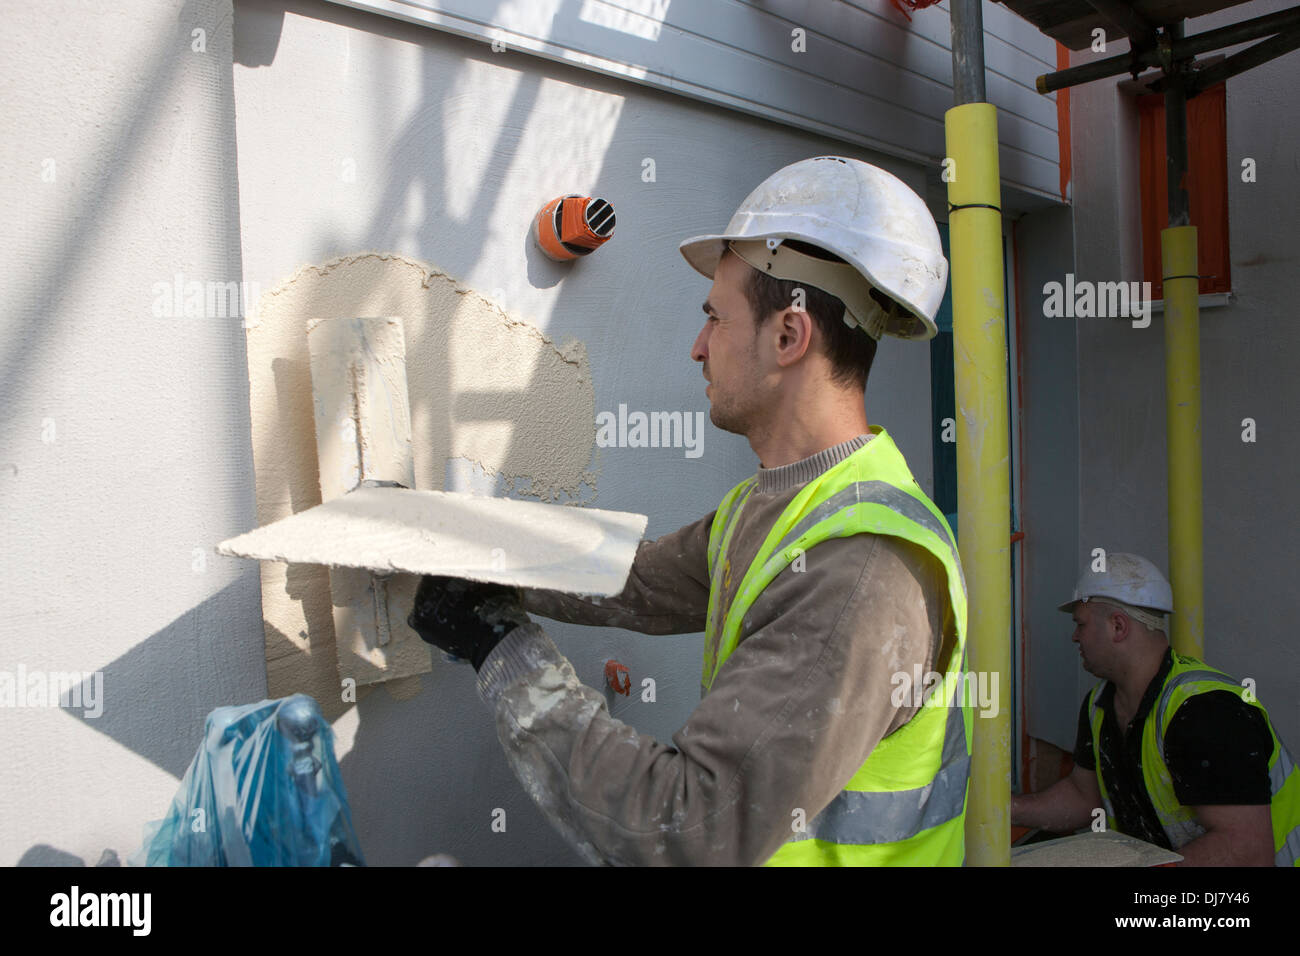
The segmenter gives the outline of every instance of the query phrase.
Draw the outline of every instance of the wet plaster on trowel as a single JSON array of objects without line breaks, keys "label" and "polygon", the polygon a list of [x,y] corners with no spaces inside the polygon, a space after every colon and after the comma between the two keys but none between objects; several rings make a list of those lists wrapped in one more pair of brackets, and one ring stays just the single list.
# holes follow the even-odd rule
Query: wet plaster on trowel
[{"label": "wet plaster on trowel", "polygon": [[[444,491],[449,462],[461,458],[481,472],[498,477],[505,491],[555,502],[594,501],[595,407],[589,363],[584,345],[574,340],[559,346],[526,319],[511,314],[432,265],[394,254],[362,253],[306,267],[263,295],[247,331],[253,449],[259,526],[321,503],[306,325],[311,318],[397,316],[404,328],[416,488]],[[261,567],[268,692],[273,698],[301,691],[315,697],[330,720],[345,711],[337,667],[328,570],[322,566],[263,561]],[[403,700],[420,692],[420,678],[416,676],[383,683],[391,695]]]}]

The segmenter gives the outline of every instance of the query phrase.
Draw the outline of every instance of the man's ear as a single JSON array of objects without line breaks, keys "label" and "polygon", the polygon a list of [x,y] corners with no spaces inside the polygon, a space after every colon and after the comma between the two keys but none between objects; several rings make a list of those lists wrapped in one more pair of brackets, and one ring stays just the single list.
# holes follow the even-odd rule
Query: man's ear
[{"label": "man's ear", "polygon": [[787,307],[780,312],[774,319],[780,330],[778,350],[778,364],[785,366],[790,365],[802,358],[811,349],[813,332],[815,324],[811,316],[805,311]]}]

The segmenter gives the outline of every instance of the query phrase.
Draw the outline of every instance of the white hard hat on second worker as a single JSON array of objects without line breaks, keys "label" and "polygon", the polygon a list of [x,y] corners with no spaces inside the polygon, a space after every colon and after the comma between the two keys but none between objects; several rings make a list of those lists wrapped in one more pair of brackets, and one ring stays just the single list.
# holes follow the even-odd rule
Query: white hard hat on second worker
[{"label": "white hard hat on second worker", "polygon": [[[883,333],[901,338],[928,339],[937,334],[935,319],[947,285],[948,270],[934,218],[921,198],[896,176],[862,161],[823,155],[791,164],[768,177],[741,203],[723,234],[691,237],[680,244],[680,251],[692,267],[710,279],[727,247],[755,268],[777,278],[805,281],[840,298],[846,306],[845,324],[857,325],[877,340]],[[811,244],[844,260],[844,264],[809,256],[783,244],[786,239]],[[885,308],[869,292],[876,288],[893,302]]]},{"label": "white hard hat on second worker", "polygon": [[1173,607],[1171,586],[1156,566],[1145,558],[1135,554],[1116,552],[1105,556],[1105,571],[1085,569],[1079,578],[1072,599],[1057,608],[1064,612],[1072,612],[1076,602],[1108,599],[1141,609],[1151,609],[1162,612],[1171,612]]}]

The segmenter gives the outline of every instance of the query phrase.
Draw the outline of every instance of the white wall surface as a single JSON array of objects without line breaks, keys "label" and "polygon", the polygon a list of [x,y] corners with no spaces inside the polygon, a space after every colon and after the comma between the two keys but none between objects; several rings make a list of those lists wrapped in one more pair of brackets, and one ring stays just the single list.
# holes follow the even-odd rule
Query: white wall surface
[{"label": "white wall surface", "polygon": [[[104,692],[100,716],[69,708],[0,705],[0,864],[96,863],[107,847],[124,857],[140,845],[144,822],[162,816],[193,753],[204,716],[216,706],[259,700],[265,691],[257,569],[214,556],[212,545],[254,521],[244,340],[239,318],[174,315],[156,297],[154,283],[239,281],[241,275],[231,81],[231,6],[228,0],[123,0],[108,17],[101,3],[6,4],[0,49],[5,68],[0,147],[0,253],[7,264],[0,281],[0,572],[6,614],[0,624],[0,672],[99,674]],[[196,28],[204,31],[202,52],[194,50]]]}]

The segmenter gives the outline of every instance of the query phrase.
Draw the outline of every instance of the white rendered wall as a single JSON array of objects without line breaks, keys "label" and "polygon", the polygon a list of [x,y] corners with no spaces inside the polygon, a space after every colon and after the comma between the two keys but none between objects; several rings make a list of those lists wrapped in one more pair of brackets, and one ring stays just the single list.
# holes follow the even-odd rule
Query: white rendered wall
[{"label": "white rendered wall", "polygon": [[7,264],[0,281],[0,585],[8,611],[0,625],[0,670],[6,674],[89,673],[88,690],[102,680],[102,710],[3,705],[0,720],[0,864],[95,864],[107,847],[124,858],[141,843],[144,822],[162,815],[195,749],[204,716],[216,706],[259,700],[266,693],[257,569],[215,556],[211,546],[254,522],[244,337],[239,317],[178,314],[154,284],[239,281],[240,263],[231,70],[231,6],[228,0],[123,0],[108,17],[101,3],[6,4],[0,49],[5,68],[0,174],[0,253]]}]

